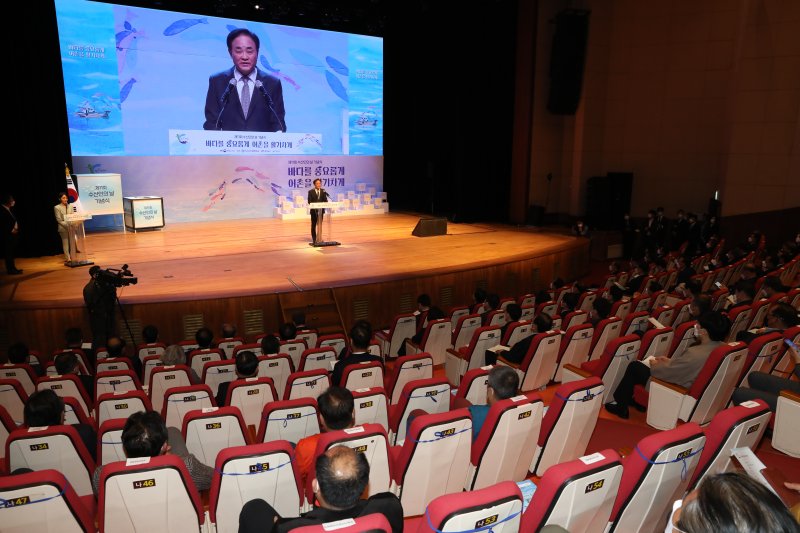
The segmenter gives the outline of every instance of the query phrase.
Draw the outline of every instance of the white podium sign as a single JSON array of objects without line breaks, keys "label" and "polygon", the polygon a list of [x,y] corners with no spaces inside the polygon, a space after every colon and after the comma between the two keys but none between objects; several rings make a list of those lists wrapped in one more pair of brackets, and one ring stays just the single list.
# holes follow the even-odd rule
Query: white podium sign
[{"label": "white podium sign", "polygon": [[93,215],[110,215],[123,213],[123,199],[121,185],[121,174],[78,174],[78,190],[83,210],[87,213]]}]

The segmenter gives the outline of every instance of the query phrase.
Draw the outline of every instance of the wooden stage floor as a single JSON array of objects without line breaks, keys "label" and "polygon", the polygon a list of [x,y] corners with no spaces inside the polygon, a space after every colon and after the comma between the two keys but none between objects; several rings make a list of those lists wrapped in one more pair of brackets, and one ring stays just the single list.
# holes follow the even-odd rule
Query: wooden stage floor
[{"label": "wooden stage floor", "polygon": [[[309,246],[309,221],[282,221],[274,219],[253,219],[206,223],[169,224],[163,230],[137,233],[108,232],[88,234],[89,259],[104,268],[117,268],[127,263],[139,283],[119,290],[123,303],[167,302],[280,293],[342,287],[471,269],[555,253],[580,246],[578,240],[571,236],[529,227],[518,227],[489,224],[448,224],[447,235],[424,238],[413,237],[411,233],[420,217],[413,214],[391,213],[386,215],[340,218],[335,221],[333,239],[341,242],[341,246],[316,248]],[[88,267],[70,268],[63,266],[61,255],[17,260],[18,267],[25,270],[24,275],[0,277],[0,309],[82,307],[82,289],[88,280]]]}]

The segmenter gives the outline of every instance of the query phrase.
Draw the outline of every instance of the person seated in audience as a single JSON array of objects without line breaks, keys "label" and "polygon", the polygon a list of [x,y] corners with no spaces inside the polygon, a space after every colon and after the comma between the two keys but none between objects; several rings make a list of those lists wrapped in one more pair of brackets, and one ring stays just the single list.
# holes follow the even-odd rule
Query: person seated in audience
[{"label": "person seated in audience", "polygon": [[280,325],[278,331],[279,336],[281,341],[286,341],[295,339],[297,334],[297,329],[295,325],[291,322],[287,322]]},{"label": "person seated in audience", "polygon": [[693,299],[701,295],[702,286],[697,280],[690,280],[684,283],[680,283],[675,287],[674,292],[676,295],[684,299]]},{"label": "person seated in audience", "polygon": [[87,359],[88,364],[95,364],[95,352],[90,348],[84,348],[84,341],[82,331],[79,327],[71,327],[65,330],[65,349],[71,349],[82,350]]},{"label": "person seated in audience", "polygon": [[737,341],[741,341],[748,344],[758,337],[764,334],[775,331],[782,332],[789,328],[796,326],[800,321],[797,310],[790,305],[782,302],[771,305],[765,320],[766,326],[747,331],[742,331],[737,334]]},{"label": "person seated in audience", "polygon": [[430,295],[423,293],[418,296],[416,301],[417,305],[417,310],[413,313],[416,318],[416,331],[423,329],[427,321],[427,315],[432,305],[432,301]]},{"label": "person seated in audience", "polygon": [[207,350],[213,348],[213,333],[210,328],[204,326],[198,329],[195,335],[195,339],[198,345],[198,349],[203,350]]},{"label": "person seated in audience", "polygon": [[[172,344],[166,348],[163,355],[161,356],[162,366],[187,365],[186,354],[180,345],[176,345]],[[193,368],[189,367],[190,381],[194,384],[202,383],[201,379]]]},{"label": "person seated in audience", "polygon": [[58,375],[68,375],[72,374],[77,376],[87,394],[90,401],[94,398],[94,380],[92,376],[79,373],[81,370],[78,357],[75,352],[65,352],[57,355],[54,361],[55,368]]},{"label": "person seated in audience", "polygon": [[352,519],[370,514],[382,514],[390,524],[392,533],[402,533],[404,525],[402,505],[398,497],[390,492],[378,493],[364,500],[360,498],[368,486],[370,467],[364,454],[344,446],[334,446],[318,457],[315,464],[316,479],[311,483],[315,498],[314,508],[297,518],[282,518],[272,506],[263,499],[254,499],[247,502],[242,508],[239,519],[239,533],[283,533],[305,526],[334,523],[347,519]]},{"label": "person seated in audience", "polygon": [[751,280],[754,282],[760,277],[760,273],[754,262],[748,262],[743,265],[740,275],[740,280]]},{"label": "person seated in audience", "polygon": [[589,321],[594,329],[603,320],[609,317],[612,306],[610,301],[604,298],[595,298],[592,309],[589,314]]},{"label": "person seated in audience", "polygon": [[106,348],[109,358],[121,358],[125,357],[129,360],[131,367],[135,374],[141,379],[143,378],[143,367],[142,362],[137,353],[132,354],[125,351],[126,343],[122,338],[116,336],[112,336],[107,339]]},{"label": "person seated in audience", "polygon": [[305,312],[301,311],[295,311],[292,315],[292,320],[297,331],[305,330],[310,328],[306,325],[306,317]]},{"label": "person seated in audience", "polygon": [[8,358],[8,362],[12,364],[30,364],[36,375],[36,377],[40,377],[44,375],[45,371],[40,364],[30,363],[30,351],[27,345],[21,342],[17,342],[10,345],[7,352]]},{"label": "person seated in audience", "polygon": [[676,284],[687,284],[696,273],[691,266],[691,262],[684,256],[679,256],[675,258],[674,266],[678,273],[676,279]]},{"label": "person seated in audience", "polygon": [[261,347],[262,355],[272,356],[277,355],[280,351],[280,341],[276,336],[272,334],[268,334],[262,338],[261,343]]},{"label": "person seated in audience", "polygon": [[762,292],[765,298],[770,299],[774,297],[788,292],[789,288],[782,283],[779,277],[780,276],[772,275],[765,278],[762,285]]},{"label": "person seated in audience", "polygon": [[[354,400],[351,391],[342,387],[332,386],[322,393],[317,400],[319,411],[319,421],[321,433],[351,428],[355,423]],[[311,470],[313,460],[320,433],[302,438],[297,444],[295,451],[295,460],[301,480],[301,486],[305,486],[305,481]]]},{"label": "person seated in audience", "polygon": [[[235,371],[237,379],[241,379],[254,378],[258,376],[258,368],[259,362],[255,353],[248,350],[243,350],[238,352],[235,358]],[[224,382],[219,384],[218,391],[216,397],[216,403],[218,407],[226,405],[227,395],[231,382]]]},{"label": "person seated in audience", "polygon": [[[723,306],[723,310],[729,315],[743,308],[749,307],[753,305],[753,301],[755,297],[755,284],[749,280],[740,280],[733,286],[732,294],[726,297],[726,301]],[[719,288],[725,288],[723,285]]]},{"label": "person seated in audience", "polygon": [[611,285],[607,291],[603,293],[602,297],[608,300],[613,304],[619,301],[627,301],[628,299],[625,295],[624,288],[619,284],[615,282],[615,283]]},{"label": "person seated in audience", "polygon": [[761,267],[762,272],[766,275],[771,275],[779,267],[778,262],[778,256],[775,254],[766,254],[762,260]]},{"label": "person seated in audience", "polygon": [[624,375],[613,395],[615,402],[604,404],[607,411],[623,419],[629,418],[629,405],[641,411],[647,409],[634,401],[634,386],[639,385],[646,385],[651,376],[685,388],[690,388],[712,351],[722,345],[730,327],[730,323],[724,315],[715,311],[709,311],[699,317],[696,332],[699,343],[689,348],[680,354],[675,354],[670,358],[661,356],[640,361],[629,362]]},{"label": "person seated in audience", "polygon": [[[198,491],[209,490],[214,469],[200,462],[194,455],[189,453],[180,431],[173,427],[168,428],[157,411],[140,411],[129,416],[124,426],[121,438],[123,450],[127,459],[146,457],[155,457],[169,454],[178,456],[184,463],[192,480]],[[96,495],[99,491],[100,475],[103,467],[101,464],[95,469],[92,480],[93,488]]]},{"label": "person seated in audience", "polygon": [[707,476],[695,490],[673,504],[673,511],[668,521],[666,531],[685,533],[732,532],[768,533],[797,533],[800,529],[796,520],[782,500],[768,488],[745,473],[741,472],[726,472]]},{"label": "person seated in audience", "polygon": [[153,325],[146,325],[142,330],[142,339],[145,344],[153,344],[158,342],[159,332],[157,327]]},{"label": "person seated in audience", "polygon": [[627,289],[626,294],[630,297],[634,297],[638,295],[642,288],[642,283],[647,276],[648,266],[644,261],[632,261],[630,267],[630,277],[627,283]]},{"label": "person seated in audience", "polygon": [[538,305],[553,300],[553,297],[551,293],[543,289],[535,293],[535,303]]},{"label": "person seated in audience", "polygon": [[519,383],[519,378],[517,372],[509,366],[497,365],[490,370],[488,376],[487,385],[486,404],[472,405],[468,400],[459,398],[454,401],[453,409],[465,407],[469,410],[472,421],[472,441],[475,442],[485,421],[490,409],[497,401],[514,397],[518,393]]},{"label": "person seated in audience", "polygon": [[541,313],[533,319],[532,323],[531,334],[510,347],[508,351],[503,351],[496,355],[494,352],[487,350],[486,355],[486,365],[495,365],[498,355],[505,362],[515,365],[521,364],[530,347],[534,337],[538,333],[543,333],[552,329],[553,320],[547,313]]},{"label": "person seated in audience", "polygon": [[487,291],[477,286],[473,293],[473,304],[471,307],[471,313],[476,314],[482,314],[486,312],[485,304],[487,296]]},{"label": "person seated in audience", "polygon": [[574,236],[579,237],[589,237],[589,227],[584,222],[584,221],[579,219],[572,227],[571,231]]},{"label": "person seated in audience", "polygon": [[793,374],[797,379],[786,378],[763,372],[752,372],[748,375],[747,380],[749,387],[738,387],[733,391],[732,401],[738,405],[745,401],[756,399],[760,399],[766,402],[772,411],[776,411],[778,398],[781,391],[785,390],[800,394],[800,372],[800,352],[793,347],[789,346],[787,350],[794,360],[794,365]]},{"label": "person seated in audience", "polygon": [[690,319],[697,320],[702,315],[711,310],[712,307],[710,295],[700,294],[693,298],[693,299],[689,305],[689,311]]},{"label": "person seated in audience", "polygon": [[[52,389],[44,389],[32,393],[24,405],[24,425],[29,428],[38,427],[65,425],[65,402]],[[78,423],[72,425],[78,434],[93,460],[96,460],[97,437],[94,429],[89,424]]]},{"label": "person seated in audience", "polygon": [[235,338],[237,333],[237,329],[235,325],[230,323],[223,323],[221,329],[221,336],[222,340],[229,340]]},{"label": "person seated in audience", "polygon": [[[504,338],[511,324],[520,320],[522,313],[521,305],[514,303],[509,303],[505,309],[505,322],[503,326],[501,326],[500,337],[501,343]],[[486,350],[485,356],[486,364],[491,364],[492,365],[496,363],[497,356],[495,352],[491,350]]]},{"label": "person seated in audience", "polygon": [[761,232],[757,230],[754,230],[747,235],[746,241],[742,247],[746,252],[753,252],[757,251],[760,243],[761,237]]},{"label": "person seated in audience", "polygon": [[484,326],[489,325],[490,313],[500,308],[500,298],[498,294],[494,293],[487,294],[486,301],[485,301],[483,314],[481,316],[481,325]]},{"label": "person seated in audience", "polygon": [[609,263],[608,267],[609,275],[616,276],[617,276],[622,272],[621,267],[621,265],[619,261],[613,261]]},{"label": "person seated in audience", "polygon": [[350,340],[350,351],[336,363],[332,371],[331,380],[332,385],[337,386],[346,386],[342,380],[345,368],[348,366],[364,362],[376,361],[382,363],[381,357],[372,354],[368,351],[371,338],[372,338],[372,329],[368,322],[364,321],[360,321],[354,325],[349,334]]}]

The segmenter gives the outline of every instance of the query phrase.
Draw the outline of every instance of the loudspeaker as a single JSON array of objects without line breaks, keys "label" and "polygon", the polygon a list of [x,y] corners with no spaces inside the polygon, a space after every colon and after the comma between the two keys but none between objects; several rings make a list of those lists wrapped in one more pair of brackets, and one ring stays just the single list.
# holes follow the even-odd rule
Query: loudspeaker
[{"label": "loudspeaker", "polygon": [[559,115],[570,115],[575,113],[580,99],[583,73],[588,36],[589,16],[591,11],[581,10],[564,10],[555,17],[556,28],[553,38],[550,62],[550,87],[547,108],[551,113]]},{"label": "loudspeaker", "polygon": [[424,237],[442,235],[447,235],[447,218],[421,218],[420,219],[412,232],[412,235],[420,237]]}]

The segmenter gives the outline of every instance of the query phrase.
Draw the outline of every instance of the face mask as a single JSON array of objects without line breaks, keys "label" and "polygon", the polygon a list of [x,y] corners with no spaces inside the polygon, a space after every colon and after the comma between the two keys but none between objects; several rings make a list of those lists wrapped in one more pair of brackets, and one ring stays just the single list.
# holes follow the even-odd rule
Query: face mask
[{"label": "face mask", "polygon": [[673,526],[673,517],[676,511],[681,508],[682,504],[682,499],[676,500],[673,504],[672,508],[672,512],[669,516],[664,532],[667,533],[679,533],[679,530]]}]

